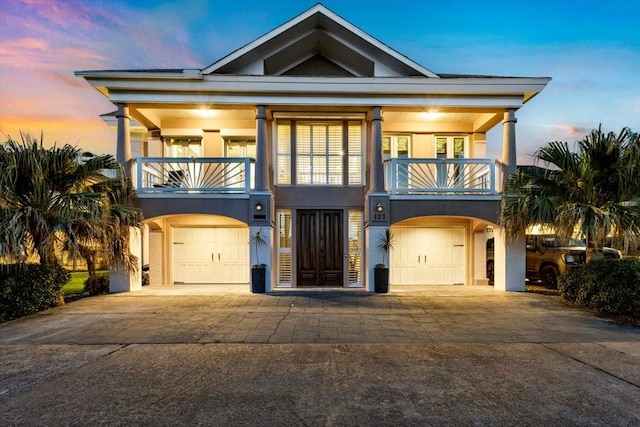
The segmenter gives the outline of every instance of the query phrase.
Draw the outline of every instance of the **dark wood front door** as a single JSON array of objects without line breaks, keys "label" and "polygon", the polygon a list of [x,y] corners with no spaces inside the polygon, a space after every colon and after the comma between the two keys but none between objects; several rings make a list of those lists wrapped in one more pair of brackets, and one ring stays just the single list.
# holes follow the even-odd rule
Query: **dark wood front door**
[{"label": "dark wood front door", "polygon": [[297,232],[296,236],[297,246],[297,286],[343,286],[343,267],[344,263],[342,221],[342,210],[297,210]]}]

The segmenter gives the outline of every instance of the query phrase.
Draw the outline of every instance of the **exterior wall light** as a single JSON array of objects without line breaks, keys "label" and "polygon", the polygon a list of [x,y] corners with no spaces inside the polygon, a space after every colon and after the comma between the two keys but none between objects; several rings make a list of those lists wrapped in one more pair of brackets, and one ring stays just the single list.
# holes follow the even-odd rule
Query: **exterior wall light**
[{"label": "exterior wall light", "polygon": [[263,208],[263,207],[261,203],[257,203],[255,206],[255,210],[257,211],[261,211]]},{"label": "exterior wall light", "polygon": [[382,204],[379,202],[378,202],[375,207],[376,211],[379,212],[383,212],[384,209]]}]

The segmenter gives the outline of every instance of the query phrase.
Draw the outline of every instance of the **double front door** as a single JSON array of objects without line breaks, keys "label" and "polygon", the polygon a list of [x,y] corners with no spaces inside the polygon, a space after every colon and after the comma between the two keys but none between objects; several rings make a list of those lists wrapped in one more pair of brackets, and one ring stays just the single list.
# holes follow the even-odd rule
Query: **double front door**
[{"label": "double front door", "polygon": [[297,286],[343,286],[344,277],[343,272],[344,259],[343,240],[343,212],[339,210],[297,210]]}]

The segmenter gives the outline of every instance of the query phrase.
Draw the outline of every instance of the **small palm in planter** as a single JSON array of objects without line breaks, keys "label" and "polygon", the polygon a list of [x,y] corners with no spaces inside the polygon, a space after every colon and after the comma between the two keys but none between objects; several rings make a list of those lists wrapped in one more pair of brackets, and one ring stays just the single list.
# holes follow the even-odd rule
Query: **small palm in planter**
[{"label": "small palm in planter", "polygon": [[380,240],[379,248],[383,250],[383,258],[382,263],[376,265],[374,271],[374,289],[376,293],[388,293],[389,289],[389,269],[386,265],[386,257],[387,255],[393,247],[393,243],[394,237],[390,229],[386,229],[380,236],[379,242]]},{"label": "small palm in planter", "polygon": [[266,275],[266,264],[261,264],[259,260],[259,247],[268,244],[263,234],[262,229],[259,229],[254,235],[250,237],[250,243],[254,246],[257,264],[253,264],[251,272],[251,293],[265,293]]}]

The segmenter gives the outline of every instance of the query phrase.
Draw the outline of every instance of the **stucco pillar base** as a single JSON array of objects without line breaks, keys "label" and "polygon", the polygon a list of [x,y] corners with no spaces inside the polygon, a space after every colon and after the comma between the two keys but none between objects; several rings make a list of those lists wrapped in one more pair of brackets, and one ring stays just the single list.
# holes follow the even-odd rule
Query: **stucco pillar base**
[{"label": "stucco pillar base", "polygon": [[142,244],[141,237],[142,233],[139,228],[130,227],[130,250],[131,254],[137,257],[137,268],[135,272],[131,273],[122,269],[109,268],[109,293],[127,292],[141,290],[142,286],[141,273],[141,250]]},{"label": "stucco pillar base", "polygon": [[525,276],[526,268],[526,240],[524,234],[520,235],[515,239],[507,239],[503,229],[494,229],[494,286],[496,290],[522,292],[526,290]]},{"label": "stucco pillar base", "polygon": [[383,256],[384,258],[384,262],[389,268],[390,264],[390,254],[385,254],[383,250],[379,248],[381,238],[389,226],[369,226],[364,229],[365,239],[365,249],[364,258],[365,264],[364,269],[365,273],[364,277],[364,281],[367,291],[372,293],[375,291],[374,286],[374,269],[376,264],[383,263]]},{"label": "stucco pillar base", "polygon": [[277,272],[275,266],[275,228],[271,226],[249,226],[250,240],[259,231],[266,243],[264,245],[256,246],[251,240],[250,245],[250,266],[258,264],[262,264],[266,265],[267,273],[266,272],[265,292],[269,292],[274,288],[277,281]]}]

